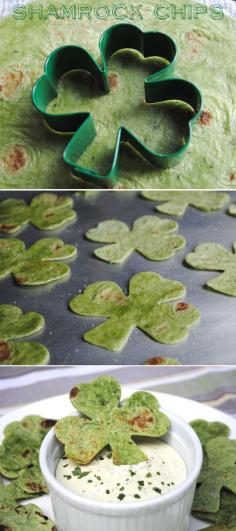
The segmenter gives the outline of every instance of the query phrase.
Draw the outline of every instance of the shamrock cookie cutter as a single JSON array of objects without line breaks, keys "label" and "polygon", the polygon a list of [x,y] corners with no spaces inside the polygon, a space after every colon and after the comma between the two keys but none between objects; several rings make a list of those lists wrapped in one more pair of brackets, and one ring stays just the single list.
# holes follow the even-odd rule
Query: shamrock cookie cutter
[{"label": "shamrock cookie cutter", "polygon": [[[44,75],[38,79],[33,88],[32,94],[33,104],[42,116],[49,127],[57,133],[71,134],[72,138],[67,145],[63,154],[64,160],[71,170],[73,175],[94,183],[99,186],[112,187],[116,184],[118,176],[120,152],[122,143],[127,142],[143,157],[153,165],[159,167],[166,168],[176,165],[187,149],[191,140],[192,126],[201,113],[202,101],[201,93],[195,85],[184,79],[172,77],[176,63],[177,47],[174,41],[166,34],[154,31],[144,33],[137,27],[131,24],[116,24],[105,30],[100,39],[99,46],[102,62],[101,66],[96,62],[86,49],[75,45],[68,45],[55,49],[47,58],[44,69]],[[177,151],[168,153],[160,153],[149,148],[137,136],[122,125],[119,128],[116,140],[112,165],[108,173],[105,176],[94,170],[80,166],[78,162],[79,158],[96,136],[95,124],[92,115],[88,112],[80,112],[61,114],[53,114],[46,111],[50,102],[58,96],[57,87],[61,77],[65,74],[76,69],[83,69],[95,77],[101,90],[105,93],[110,93],[107,64],[111,56],[118,51],[129,48],[136,50],[142,54],[144,58],[157,56],[166,59],[169,63],[155,73],[144,78],[145,103],[158,103],[174,100],[178,100],[188,104],[192,109],[191,115],[189,119],[183,144]]]}]

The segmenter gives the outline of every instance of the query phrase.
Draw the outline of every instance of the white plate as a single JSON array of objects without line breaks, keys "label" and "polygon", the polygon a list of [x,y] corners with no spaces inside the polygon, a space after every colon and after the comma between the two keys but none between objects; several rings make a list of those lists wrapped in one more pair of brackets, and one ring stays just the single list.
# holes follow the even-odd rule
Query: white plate
[{"label": "white plate", "polygon": [[[158,399],[162,407],[168,409],[188,422],[194,419],[200,418],[210,421],[218,421],[227,424],[231,430],[231,437],[236,439],[236,420],[228,415],[217,410],[194,401],[165,393],[153,393]],[[49,418],[60,418],[71,413],[73,408],[69,400],[68,395],[61,395],[44,400],[32,403],[3,416],[0,420],[0,442],[3,437],[3,431],[6,425],[15,420],[21,420],[24,416],[34,414]],[[43,511],[53,519],[52,509],[49,496],[45,495],[30,501],[40,506]],[[207,523],[192,517],[191,522],[190,531],[196,531],[202,528],[206,527]],[[122,398],[134,391],[125,387]]]}]

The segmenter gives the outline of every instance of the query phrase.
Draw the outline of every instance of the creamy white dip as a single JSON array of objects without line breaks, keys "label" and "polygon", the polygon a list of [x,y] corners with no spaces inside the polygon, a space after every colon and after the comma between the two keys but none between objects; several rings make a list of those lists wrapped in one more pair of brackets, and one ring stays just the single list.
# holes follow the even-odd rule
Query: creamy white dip
[{"label": "creamy white dip", "polygon": [[161,441],[143,443],[139,446],[149,459],[136,465],[114,465],[111,458],[111,453],[108,448],[104,450],[88,465],[79,466],[65,456],[60,459],[56,471],[56,478],[61,484],[70,490],[82,496],[96,500],[104,501],[129,502],[148,499],[158,496],[164,495],[169,492],[182,482],[187,476],[187,471],[185,463],[183,459],[177,451],[171,446]]}]

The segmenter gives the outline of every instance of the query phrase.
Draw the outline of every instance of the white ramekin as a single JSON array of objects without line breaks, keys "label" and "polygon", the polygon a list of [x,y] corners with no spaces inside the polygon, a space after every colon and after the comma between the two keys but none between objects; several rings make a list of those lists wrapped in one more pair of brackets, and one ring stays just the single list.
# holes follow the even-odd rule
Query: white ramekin
[{"label": "white ramekin", "polygon": [[40,463],[41,469],[48,486],[53,508],[56,526],[59,531],[185,531],[189,529],[191,510],[197,479],[202,465],[202,449],[201,444],[194,430],[184,421],[172,413],[163,409],[162,411],[168,415],[171,425],[169,432],[161,439],[173,446],[180,454],[184,460],[188,471],[187,478],[178,486],[169,493],[164,496],[138,502],[122,503],[92,500],[73,493],[60,484],[55,477],[55,473],[58,462],[63,453],[63,446],[57,441],[53,428],[46,436],[42,444],[40,452]]}]

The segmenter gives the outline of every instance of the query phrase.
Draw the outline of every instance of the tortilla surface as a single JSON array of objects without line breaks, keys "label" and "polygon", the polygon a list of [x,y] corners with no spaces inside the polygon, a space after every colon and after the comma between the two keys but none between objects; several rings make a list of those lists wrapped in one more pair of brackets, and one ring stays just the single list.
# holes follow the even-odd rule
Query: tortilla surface
[{"label": "tortilla surface", "polygon": [[[159,21],[154,14],[154,7],[145,0],[142,4],[142,21],[136,16],[128,18],[124,22],[131,22],[146,31],[157,30],[167,33],[176,41],[179,50],[175,74],[197,85],[204,97],[204,109],[198,123],[194,125],[192,141],[186,155],[176,167],[166,170],[153,167],[126,146],[122,150],[118,186],[128,188],[222,188],[236,184],[235,126],[234,119],[236,105],[235,84],[235,75],[231,59],[236,56],[236,44],[235,37],[236,21],[226,16],[216,20],[211,18],[209,10],[203,16],[183,19],[179,16]],[[106,20],[95,18],[93,9],[96,4],[93,0],[91,4],[91,19],[55,18],[63,15],[56,11],[44,20],[34,14],[33,19],[17,20],[10,16],[2,19],[0,23],[1,60],[0,79],[0,113],[1,135],[0,162],[0,188],[66,188],[74,186],[81,187],[81,182],[72,177],[63,160],[63,151],[70,137],[56,134],[46,127],[31,102],[31,93],[34,82],[42,75],[44,62],[48,54],[61,45],[74,44],[84,47],[98,59],[98,41],[104,29],[120,21],[111,16]],[[88,111],[93,113],[97,129],[97,137],[81,157],[81,164],[106,172],[111,163],[117,130],[120,124],[126,125],[150,147],[159,150],[174,149],[181,144],[186,125],[186,108],[177,104],[177,121],[173,116],[173,105],[146,105],[144,99],[143,78],[158,67],[157,61],[153,59],[144,61],[140,55],[131,51],[114,55],[109,62],[109,72],[112,89],[109,95],[101,94],[85,72],[64,77],[60,84],[58,98],[52,104],[55,112]],[[41,0],[43,16],[50,4],[49,0]],[[61,7],[61,2],[55,0],[54,7]],[[69,9],[71,2],[65,0],[64,5]],[[182,7],[182,3],[177,0],[176,8]]]}]

